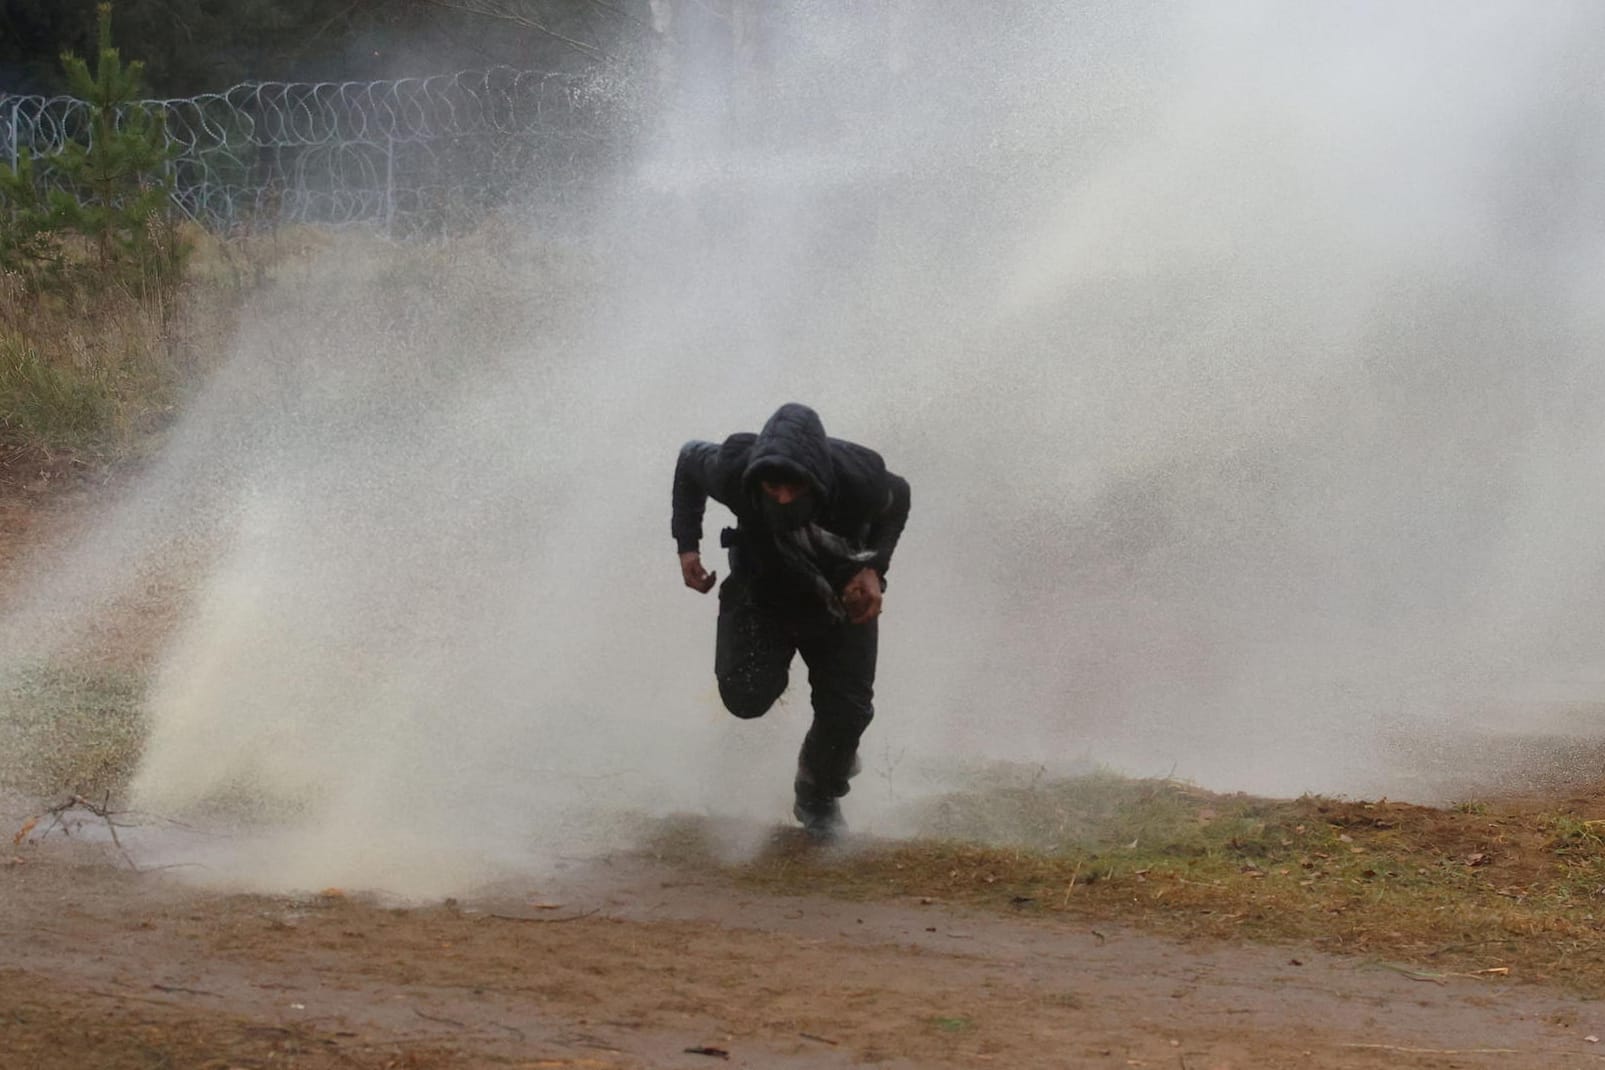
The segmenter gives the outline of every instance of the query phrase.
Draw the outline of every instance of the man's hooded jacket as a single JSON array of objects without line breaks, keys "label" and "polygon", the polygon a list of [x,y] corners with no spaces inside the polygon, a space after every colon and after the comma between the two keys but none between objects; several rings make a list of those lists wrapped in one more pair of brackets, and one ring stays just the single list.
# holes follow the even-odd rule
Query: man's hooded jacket
[{"label": "man's hooded jacket", "polygon": [[800,482],[810,487],[814,510],[810,521],[862,553],[853,560],[827,563],[830,581],[837,592],[860,568],[871,567],[884,578],[910,510],[910,488],[906,480],[888,471],[879,453],[860,445],[827,436],[817,412],[794,402],[779,408],[758,434],[737,433],[719,444],[692,440],[680,452],[674,476],[672,530],[679,552],[698,551],[707,497],[726,506],[738,519],[737,556],[732,569],[749,570],[776,594],[787,586],[787,566],[775,547],[775,533],[763,507],[762,480]]}]

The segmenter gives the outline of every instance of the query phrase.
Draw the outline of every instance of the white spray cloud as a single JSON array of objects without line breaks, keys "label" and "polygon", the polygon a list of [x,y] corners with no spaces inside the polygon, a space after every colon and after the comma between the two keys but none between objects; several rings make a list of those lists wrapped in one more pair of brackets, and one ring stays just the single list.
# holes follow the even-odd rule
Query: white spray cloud
[{"label": "white spray cloud", "polygon": [[[784,400],[814,404],[832,433],[877,447],[914,485],[914,514],[890,578],[875,722],[849,817],[873,828],[930,764],[994,758],[1183,775],[1220,788],[1431,795],[1435,784],[1412,766],[1422,741],[1467,740],[1498,727],[1549,730],[1538,701],[1594,695],[1605,495],[1598,491],[1603,195],[1591,184],[1605,141],[1590,82],[1601,58],[1593,6],[1173,4],[922,5],[922,18],[855,21],[828,3],[777,4],[758,92],[734,98],[687,68],[651,139],[591,220],[387,265],[339,252],[268,293],[145,481],[11,613],[9,636],[70,633],[61,591],[89,612],[181,534],[207,547],[189,611],[154,677],[151,741],[134,789],[142,806],[170,812],[242,794],[281,803],[281,835],[219,866],[228,878],[265,886],[365,885],[435,893],[581,846],[619,842],[599,816],[631,807],[783,815],[808,705],[803,681],[763,722],[738,723],[720,711],[711,672],[714,603],[680,589],[667,530],[669,475],[681,441],[754,428]],[[716,559],[717,509],[703,546]]]}]

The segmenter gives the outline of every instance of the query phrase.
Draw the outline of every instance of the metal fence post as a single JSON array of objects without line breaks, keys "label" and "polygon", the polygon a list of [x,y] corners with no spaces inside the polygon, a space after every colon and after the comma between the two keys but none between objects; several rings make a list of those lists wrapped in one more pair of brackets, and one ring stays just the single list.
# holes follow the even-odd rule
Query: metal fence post
[{"label": "metal fence post", "polygon": [[18,141],[18,120],[19,102],[9,99],[4,99],[0,101],[0,106],[6,106],[8,113],[7,119],[8,133],[8,140],[7,145],[10,169],[15,173],[20,157]]},{"label": "metal fence post", "polygon": [[394,187],[395,138],[387,136],[386,141],[386,167],[384,219],[386,236],[394,238],[393,225],[395,208]]}]

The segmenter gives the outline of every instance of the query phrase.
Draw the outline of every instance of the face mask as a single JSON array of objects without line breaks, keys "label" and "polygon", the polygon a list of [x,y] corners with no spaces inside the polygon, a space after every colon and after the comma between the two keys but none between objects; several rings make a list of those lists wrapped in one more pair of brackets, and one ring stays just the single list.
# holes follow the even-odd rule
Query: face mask
[{"label": "face mask", "polygon": [[815,511],[815,500],[813,494],[804,494],[783,505],[763,493],[760,497],[760,503],[765,521],[772,531],[781,532],[793,531],[806,525],[813,519]]}]

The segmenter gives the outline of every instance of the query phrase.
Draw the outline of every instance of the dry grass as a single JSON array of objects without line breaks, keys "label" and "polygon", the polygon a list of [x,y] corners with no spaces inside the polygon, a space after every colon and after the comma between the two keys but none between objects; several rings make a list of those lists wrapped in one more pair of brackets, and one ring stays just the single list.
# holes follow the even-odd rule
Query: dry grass
[{"label": "dry grass", "polygon": [[[221,237],[189,225],[181,230],[186,253],[183,281],[175,295],[163,295],[157,286],[112,282],[99,286],[82,283],[92,272],[75,271],[72,284],[48,285],[0,270],[0,487],[17,482],[13,468],[58,472],[66,465],[92,469],[149,451],[189,396],[227,356],[244,314],[266,287],[281,281],[315,281],[333,256],[356,271],[374,271],[390,292],[438,294],[441,279],[462,281],[458,288],[507,286],[524,298],[521,282],[531,270],[557,288],[585,289],[589,275],[554,245],[509,243],[505,221],[492,220],[448,243],[397,243],[361,229],[335,232],[293,226],[257,235]],[[499,330],[498,315],[521,327],[529,313],[524,300],[464,307],[465,327],[486,335]]]},{"label": "dry grass", "polygon": [[15,672],[0,681],[0,786],[41,798],[69,792],[94,797],[120,793],[131,776],[144,741],[146,725],[143,709],[144,682],[135,674],[52,665],[41,665]]},{"label": "dry grass", "polygon": [[[1310,797],[1288,800],[1212,794],[1178,782],[1131,780],[1102,774],[1022,787],[971,790],[938,800],[925,811],[926,830],[943,838],[867,843],[833,851],[810,850],[788,835],[750,862],[725,868],[732,878],[765,890],[866,899],[930,900],[1072,923],[1125,922],[1180,937],[1298,943],[1387,963],[1428,981],[1456,974],[1556,982],[1589,994],[1605,994],[1605,821],[1593,820],[1594,799],[1555,809],[1494,803],[1445,809]],[[652,841],[661,854],[700,866],[720,866],[705,828],[695,822],[670,822]]]},{"label": "dry grass", "polygon": [[94,274],[80,269],[69,284],[30,283],[17,273],[0,273],[0,454],[28,464],[43,459],[59,468],[62,456],[73,456],[89,467],[142,451],[153,433],[166,427],[184,397],[226,353],[247,298],[279,273],[305,261],[328,244],[327,236],[308,230],[226,240],[189,226],[181,234],[189,253],[183,281],[175,294],[119,280],[93,285]]}]

